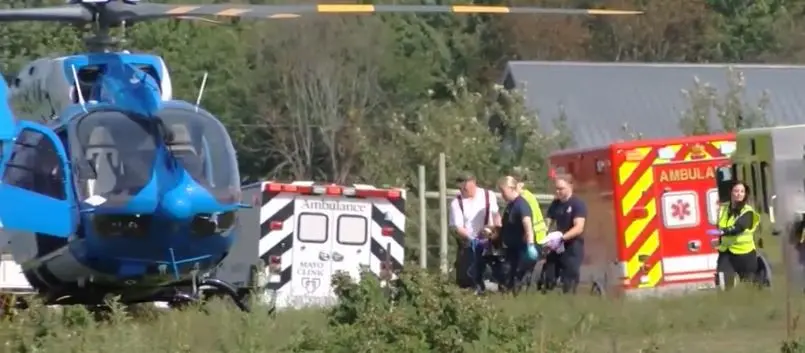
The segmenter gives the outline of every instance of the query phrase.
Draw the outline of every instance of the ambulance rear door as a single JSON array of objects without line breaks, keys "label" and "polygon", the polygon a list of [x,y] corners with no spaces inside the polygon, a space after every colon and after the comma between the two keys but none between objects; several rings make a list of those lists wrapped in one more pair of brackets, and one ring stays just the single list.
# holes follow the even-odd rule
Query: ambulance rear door
[{"label": "ambulance rear door", "polygon": [[288,299],[290,306],[295,307],[331,305],[334,301],[331,289],[332,244],[335,234],[332,229],[337,221],[338,213],[327,206],[335,202],[331,197],[315,195],[300,195],[295,198],[294,213],[295,237],[293,244],[293,259],[291,279],[291,293]]},{"label": "ambulance rear door", "polygon": [[654,185],[655,191],[660,197],[660,241],[662,245],[662,257],[663,277],[662,281],[664,285],[677,284],[713,283],[713,279],[717,252],[706,232],[715,222],[718,204],[718,193],[715,181],[715,167],[723,162],[723,158],[683,161],[657,165],[654,168],[655,181]]},{"label": "ambulance rear door", "polygon": [[333,275],[340,272],[350,275],[355,282],[359,281],[362,268],[369,268],[371,259],[370,236],[372,209],[371,200],[355,198],[345,198],[337,202],[337,209],[331,227],[331,232],[334,236],[331,251],[331,270]]}]

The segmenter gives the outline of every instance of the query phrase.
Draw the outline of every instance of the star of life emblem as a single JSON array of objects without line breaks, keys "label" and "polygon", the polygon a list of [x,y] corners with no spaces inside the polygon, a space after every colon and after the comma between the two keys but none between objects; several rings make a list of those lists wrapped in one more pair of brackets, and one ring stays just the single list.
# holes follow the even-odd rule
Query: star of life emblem
[{"label": "star of life emblem", "polygon": [[670,229],[679,228],[687,228],[699,226],[699,217],[698,196],[696,192],[692,191],[681,191],[679,192],[669,192],[664,194],[661,199],[663,222],[665,227]]}]

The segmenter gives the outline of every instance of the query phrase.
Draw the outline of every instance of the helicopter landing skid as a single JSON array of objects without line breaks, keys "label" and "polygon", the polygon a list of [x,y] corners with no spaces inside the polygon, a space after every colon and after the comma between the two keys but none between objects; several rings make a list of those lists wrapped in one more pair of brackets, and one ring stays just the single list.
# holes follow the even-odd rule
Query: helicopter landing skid
[{"label": "helicopter landing skid", "polygon": [[239,294],[237,289],[232,285],[222,280],[213,278],[207,278],[198,281],[195,285],[188,283],[191,289],[190,291],[181,290],[187,286],[177,286],[172,293],[165,295],[165,301],[169,302],[170,307],[177,308],[195,303],[199,303],[210,297],[218,295],[227,296],[231,298],[239,309],[244,312],[251,312],[243,296]]},{"label": "helicopter landing skid", "polygon": [[213,287],[217,292],[228,296],[233,299],[234,303],[241,311],[246,312],[250,312],[249,308],[244,297],[238,293],[237,288],[231,284],[222,280],[213,278],[207,278],[200,281],[199,287]]}]

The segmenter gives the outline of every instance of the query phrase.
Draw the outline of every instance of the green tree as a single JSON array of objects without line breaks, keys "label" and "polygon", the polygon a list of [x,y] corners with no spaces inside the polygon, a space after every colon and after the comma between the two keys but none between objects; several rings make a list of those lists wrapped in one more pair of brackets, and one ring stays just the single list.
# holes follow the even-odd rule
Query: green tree
[{"label": "green tree", "polygon": [[[735,132],[741,129],[756,127],[768,126],[771,122],[767,119],[766,112],[770,99],[767,91],[752,104],[746,95],[746,81],[743,73],[732,68],[727,68],[726,73],[727,90],[720,96],[716,88],[706,82],[702,82],[698,78],[694,78],[693,88],[682,90],[682,95],[689,103],[689,107],[681,114],[679,124],[681,130],[687,135],[704,135],[722,131]],[[715,122],[719,123],[717,127],[711,126]]]}]

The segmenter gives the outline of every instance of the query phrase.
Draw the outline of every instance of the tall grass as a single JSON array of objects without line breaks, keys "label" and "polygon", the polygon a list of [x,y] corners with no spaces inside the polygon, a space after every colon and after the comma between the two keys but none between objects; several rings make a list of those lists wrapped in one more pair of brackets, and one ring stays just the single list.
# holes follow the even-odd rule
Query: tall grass
[{"label": "tall grass", "polygon": [[[326,352],[343,353],[510,352],[586,352],[729,352],[734,353],[805,352],[798,335],[805,336],[803,329],[795,328],[793,337],[786,337],[786,316],[782,292],[743,288],[721,293],[712,292],[665,299],[635,300],[606,299],[583,295],[575,296],[527,294],[516,297],[493,296],[478,298],[455,288],[440,277],[413,270],[403,274],[396,300],[392,302],[371,277],[355,285],[343,279],[338,281],[339,306],[325,310],[281,311],[273,317],[260,310],[244,315],[226,302],[209,303],[206,311],[191,309],[154,314],[133,316],[114,304],[109,319],[98,321],[82,308],[70,308],[60,312],[37,306],[0,325],[0,346],[3,352],[104,353],[211,352]],[[794,318],[801,313],[802,298],[796,298]]]}]

